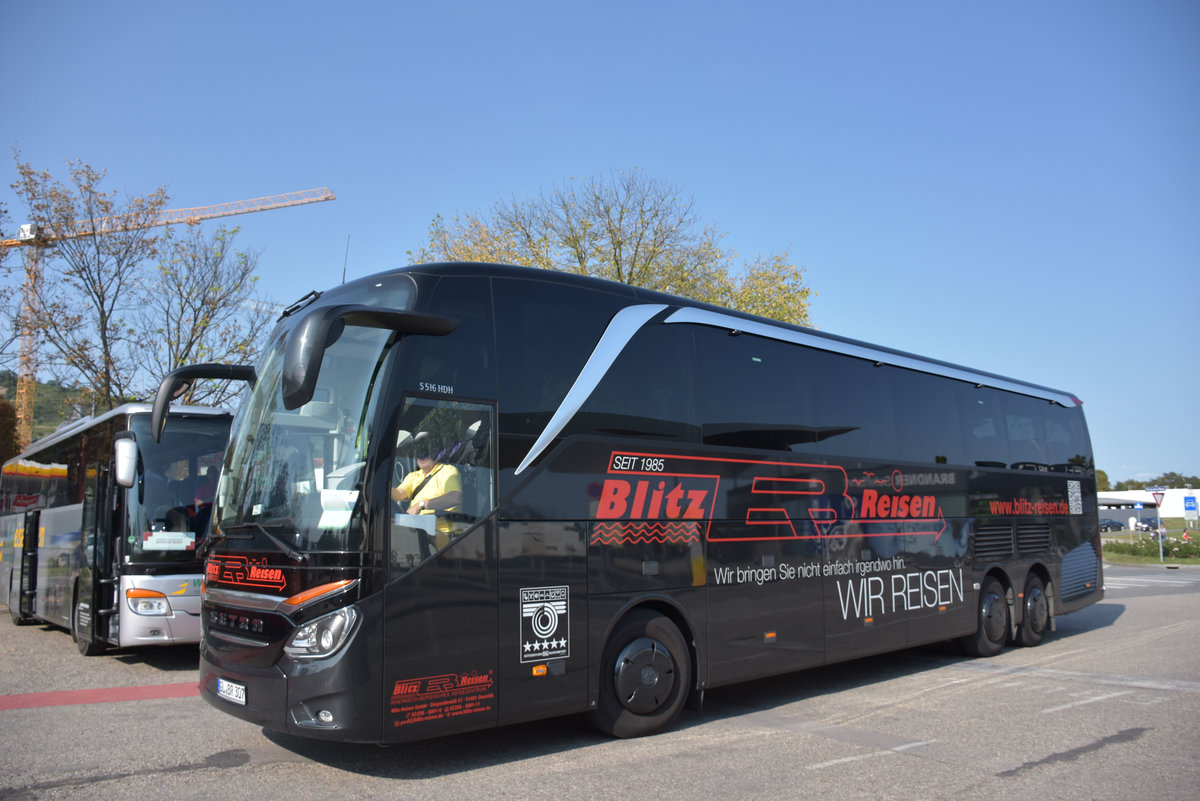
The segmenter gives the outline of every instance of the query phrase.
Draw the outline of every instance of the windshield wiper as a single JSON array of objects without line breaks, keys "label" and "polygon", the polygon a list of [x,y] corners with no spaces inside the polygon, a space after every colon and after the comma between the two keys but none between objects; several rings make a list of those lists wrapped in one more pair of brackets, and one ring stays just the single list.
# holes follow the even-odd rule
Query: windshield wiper
[{"label": "windshield wiper", "polygon": [[219,534],[211,534],[207,537],[196,550],[196,557],[203,559],[209,549],[219,542],[231,539],[252,539],[252,535],[248,534],[231,534],[223,531]]},{"label": "windshield wiper", "polygon": [[291,305],[285,308],[277,319],[278,322],[306,307],[320,297],[323,293],[319,291],[312,290]]},{"label": "windshield wiper", "polygon": [[265,526],[256,522],[248,524],[255,528],[267,537],[278,549],[289,557],[301,563],[305,563],[308,558],[307,554],[294,548],[270,532]]},{"label": "windshield wiper", "polygon": [[[221,539],[252,539],[253,535],[247,532],[252,529],[261,533],[279,550],[290,558],[302,563],[308,560],[307,554],[294,548],[275,535],[259,522],[249,522],[237,526],[224,528],[226,533],[221,535]],[[231,528],[235,528],[238,533],[228,533]]]}]

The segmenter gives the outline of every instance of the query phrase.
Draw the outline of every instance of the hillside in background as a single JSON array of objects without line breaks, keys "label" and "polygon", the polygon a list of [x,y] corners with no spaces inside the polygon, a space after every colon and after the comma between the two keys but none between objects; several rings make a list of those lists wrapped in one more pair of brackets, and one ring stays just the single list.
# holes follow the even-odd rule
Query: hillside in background
[{"label": "hillside in background", "polygon": [[[75,418],[77,414],[74,404],[80,395],[79,390],[66,388],[56,383],[47,383],[37,382],[34,400],[34,425],[33,436],[35,440],[52,433],[64,422]],[[11,371],[0,371],[0,394],[11,403],[16,404],[16,374]]]}]

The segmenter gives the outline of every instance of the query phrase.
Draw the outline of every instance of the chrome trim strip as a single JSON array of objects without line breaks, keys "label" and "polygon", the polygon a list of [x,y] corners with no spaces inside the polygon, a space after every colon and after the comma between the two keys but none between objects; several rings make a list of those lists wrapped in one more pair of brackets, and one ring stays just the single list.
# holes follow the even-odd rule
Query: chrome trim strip
[{"label": "chrome trim strip", "polygon": [[205,587],[203,599],[207,602],[231,606],[239,608],[266,611],[276,611],[286,598],[282,596],[273,596],[255,593],[218,588]]},{"label": "chrome trim strip", "polygon": [[703,309],[685,307],[677,310],[664,320],[665,323],[689,323],[722,328],[780,341],[796,344],[973,383],[1045,399],[1069,408],[1076,407],[1076,400],[1069,394],[1039,386],[1005,379],[999,376],[978,373],[952,365],[924,360],[917,357],[842,341]]},{"label": "chrome trim strip", "polygon": [[209,636],[215,638],[224,640],[238,645],[259,648],[264,648],[269,646],[270,642],[239,636],[222,630],[209,628],[208,632]]},{"label": "chrome trim strip", "polygon": [[581,408],[625,346],[643,325],[668,307],[664,304],[642,304],[623,308],[612,318],[585,365],[549,422],[513,474],[518,476],[535,460]]}]

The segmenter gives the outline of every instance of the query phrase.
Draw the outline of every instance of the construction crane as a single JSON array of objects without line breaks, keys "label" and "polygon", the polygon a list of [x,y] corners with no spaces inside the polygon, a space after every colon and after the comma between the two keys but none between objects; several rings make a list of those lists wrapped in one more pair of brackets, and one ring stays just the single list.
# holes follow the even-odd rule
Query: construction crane
[{"label": "construction crane", "polygon": [[18,446],[23,449],[32,441],[33,419],[33,405],[37,367],[37,330],[31,321],[42,278],[41,251],[59,240],[114,233],[181,223],[193,224],[210,219],[282,208],[336,199],[327,187],[214,205],[163,211],[148,219],[144,216],[124,215],[75,221],[62,230],[50,226],[40,227],[35,224],[22,225],[16,238],[0,240],[0,250],[22,247],[30,248],[25,255],[25,278],[22,307],[16,405]]}]

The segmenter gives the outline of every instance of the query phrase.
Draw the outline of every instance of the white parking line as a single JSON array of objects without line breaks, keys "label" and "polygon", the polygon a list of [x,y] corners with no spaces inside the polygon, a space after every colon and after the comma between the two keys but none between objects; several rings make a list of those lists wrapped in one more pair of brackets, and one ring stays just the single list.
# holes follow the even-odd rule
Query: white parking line
[{"label": "white parking line", "polygon": [[931,744],[934,741],[921,741],[899,745],[891,748],[827,761],[806,766],[806,770],[816,770],[851,762],[893,755],[914,748]]},{"label": "white parking line", "polygon": [[1128,694],[1133,691],[1122,691],[1100,696],[1094,697],[1075,702],[1041,710],[1045,713],[1051,713],[1061,711],[1070,708],[1089,704],[1110,699]]}]

